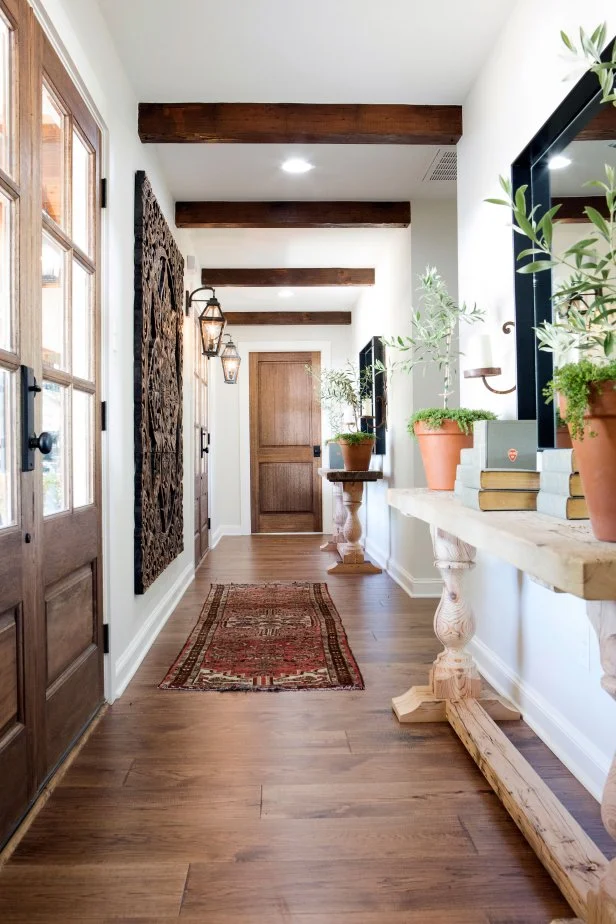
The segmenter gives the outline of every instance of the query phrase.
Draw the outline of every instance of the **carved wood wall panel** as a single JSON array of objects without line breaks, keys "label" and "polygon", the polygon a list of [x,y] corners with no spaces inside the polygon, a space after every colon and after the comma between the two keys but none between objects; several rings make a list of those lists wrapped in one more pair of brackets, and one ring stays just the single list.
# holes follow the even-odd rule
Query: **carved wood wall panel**
[{"label": "carved wood wall panel", "polygon": [[182,436],[183,287],[184,261],[161,211],[145,173],[137,171],[135,186],[134,400],[135,404],[134,432],[135,448],[135,593],[142,594],[183,550],[183,459]]}]

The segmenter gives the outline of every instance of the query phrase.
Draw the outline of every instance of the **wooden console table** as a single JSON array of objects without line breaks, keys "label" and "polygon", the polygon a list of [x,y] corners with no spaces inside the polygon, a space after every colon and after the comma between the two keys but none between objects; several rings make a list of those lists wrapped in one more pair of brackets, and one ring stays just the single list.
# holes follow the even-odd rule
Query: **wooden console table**
[{"label": "wooden console table", "polygon": [[[616,924],[616,860],[608,860],[495,723],[494,719],[518,718],[518,712],[502,700],[483,691],[475,662],[464,649],[475,633],[474,615],[464,597],[463,577],[474,565],[477,548],[499,557],[554,590],[570,593],[588,601],[586,610],[599,639],[604,690],[616,700],[616,545],[595,540],[587,523],[561,521],[532,512],[483,512],[465,508],[450,492],[390,489],[388,503],[402,513],[430,524],[437,567],[445,584],[435,617],[435,632],[444,647],[432,666],[429,686],[416,686],[392,700],[394,710],[400,722],[449,721],[487,779],[581,921],[591,924]],[[602,800],[602,817],[609,834],[616,839],[616,757],[609,773]]]},{"label": "wooden console table", "polygon": [[364,483],[377,481],[383,478],[382,471],[367,471],[355,472],[322,468],[318,473],[334,485],[334,533],[331,540],[320,546],[322,550],[337,551],[340,556],[340,561],[328,568],[328,573],[381,573],[382,569],[376,566],[365,558],[364,548],[361,543],[362,527],[357,513],[362,503]]}]

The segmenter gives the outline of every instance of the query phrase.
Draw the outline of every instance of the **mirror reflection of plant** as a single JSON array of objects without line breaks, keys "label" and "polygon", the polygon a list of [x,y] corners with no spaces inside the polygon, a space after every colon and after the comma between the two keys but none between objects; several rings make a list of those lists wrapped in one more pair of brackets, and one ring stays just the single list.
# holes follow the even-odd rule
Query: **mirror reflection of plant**
[{"label": "mirror reflection of plant", "polygon": [[[592,228],[584,238],[557,254],[554,249],[553,236],[561,205],[555,205],[542,214],[540,205],[529,208],[526,197],[528,186],[522,186],[514,191],[510,181],[501,176],[500,183],[506,197],[486,200],[511,209],[514,216],[514,230],[529,239],[531,246],[520,253],[518,259],[531,259],[517,271],[532,274],[560,268],[569,272],[569,276],[558,284],[553,294],[553,320],[542,324],[536,330],[540,349],[553,353],[557,367],[574,349],[583,355],[580,363],[567,362],[556,369],[554,377],[545,390],[546,399],[551,400],[559,393],[567,399],[566,420],[574,438],[583,438],[584,416],[594,386],[616,378],[616,170],[606,163],[604,180],[589,180],[585,185],[600,190],[605,200],[605,216],[593,206],[585,206],[584,213]],[[580,28],[578,45],[563,31],[561,37],[567,49],[597,75],[602,91],[602,103],[616,106],[616,42],[609,60],[603,61],[602,56],[606,43],[607,29],[604,23],[590,35]]]},{"label": "mirror reflection of plant", "polygon": [[326,411],[331,430],[335,433],[342,431],[345,425],[345,412],[348,407],[353,415],[352,432],[360,431],[360,421],[362,413],[362,400],[372,393],[372,385],[373,367],[369,366],[360,372],[358,367],[349,361],[341,368],[322,369],[317,373],[310,364],[305,367],[306,371],[315,381],[315,390],[319,401]]},{"label": "mirror reflection of plant", "polygon": [[[447,410],[453,391],[453,382],[455,374],[455,359],[460,354],[458,342],[458,328],[461,321],[471,324],[485,320],[485,312],[474,304],[471,308],[464,303],[460,305],[450,296],[445,283],[435,267],[427,267],[424,273],[419,276],[421,308],[412,313],[412,332],[410,336],[398,336],[382,339],[385,345],[398,351],[410,354],[408,358],[396,361],[390,365],[392,370],[399,369],[408,373],[419,366],[435,365],[442,374],[443,390],[440,394],[443,400],[443,408]],[[383,364],[377,364],[377,369],[384,370]]]}]

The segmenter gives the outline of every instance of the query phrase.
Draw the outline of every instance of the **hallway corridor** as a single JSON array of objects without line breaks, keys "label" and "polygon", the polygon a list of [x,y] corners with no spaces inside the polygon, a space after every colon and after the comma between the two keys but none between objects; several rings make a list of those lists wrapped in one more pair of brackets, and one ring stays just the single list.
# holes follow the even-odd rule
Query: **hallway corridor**
[{"label": "hallway corridor", "polygon": [[[431,624],[436,601],[411,600],[387,575],[336,577],[325,575],[332,556],[319,551],[320,537],[244,537],[223,539],[209,556],[123,697],[110,708],[0,874],[0,919],[3,923],[118,922],[237,924],[544,924],[573,915],[448,725],[398,725],[389,701],[413,682],[424,683],[437,647]],[[196,620],[211,581],[254,582],[272,580],[327,580],[367,686],[362,692],[232,694],[167,692],[156,689]],[[506,731],[606,852],[612,851],[595,803],[521,722]]]}]

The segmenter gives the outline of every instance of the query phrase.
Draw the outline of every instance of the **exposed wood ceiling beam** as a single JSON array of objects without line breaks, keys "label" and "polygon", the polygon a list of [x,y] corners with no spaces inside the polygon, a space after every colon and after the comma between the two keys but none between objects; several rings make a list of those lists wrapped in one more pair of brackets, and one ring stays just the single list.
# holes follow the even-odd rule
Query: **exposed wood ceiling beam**
[{"label": "exposed wood ceiling beam", "polygon": [[352,321],[352,315],[350,311],[279,312],[275,311],[249,311],[245,312],[228,312],[224,314],[229,325],[350,325]]},{"label": "exposed wood ceiling beam", "polygon": [[579,132],[573,141],[612,141],[616,142],[616,108],[611,105],[604,105],[596,116]]},{"label": "exposed wood ceiling beam", "polygon": [[605,198],[600,196],[560,197],[555,195],[553,201],[553,205],[561,204],[561,208],[555,217],[555,220],[567,223],[579,223],[590,222],[584,211],[585,206],[590,206],[596,209],[604,217],[608,218],[607,204]]},{"label": "exposed wood ceiling beam", "polygon": [[375,282],[375,270],[371,268],[328,268],[202,268],[202,285],[217,287],[289,287],[332,286],[372,286]]},{"label": "exposed wood ceiling beam", "polygon": [[193,201],[176,203],[175,221],[177,227],[184,228],[383,228],[403,228],[409,226],[411,218],[410,202],[316,201],[273,201],[267,202],[245,201]]},{"label": "exposed wood ceiling beam", "polygon": [[139,136],[144,143],[273,143],[400,144],[444,145],[456,144],[462,135],[462,107],[453,105],[377,105],[222,103],[139,103]]}]

